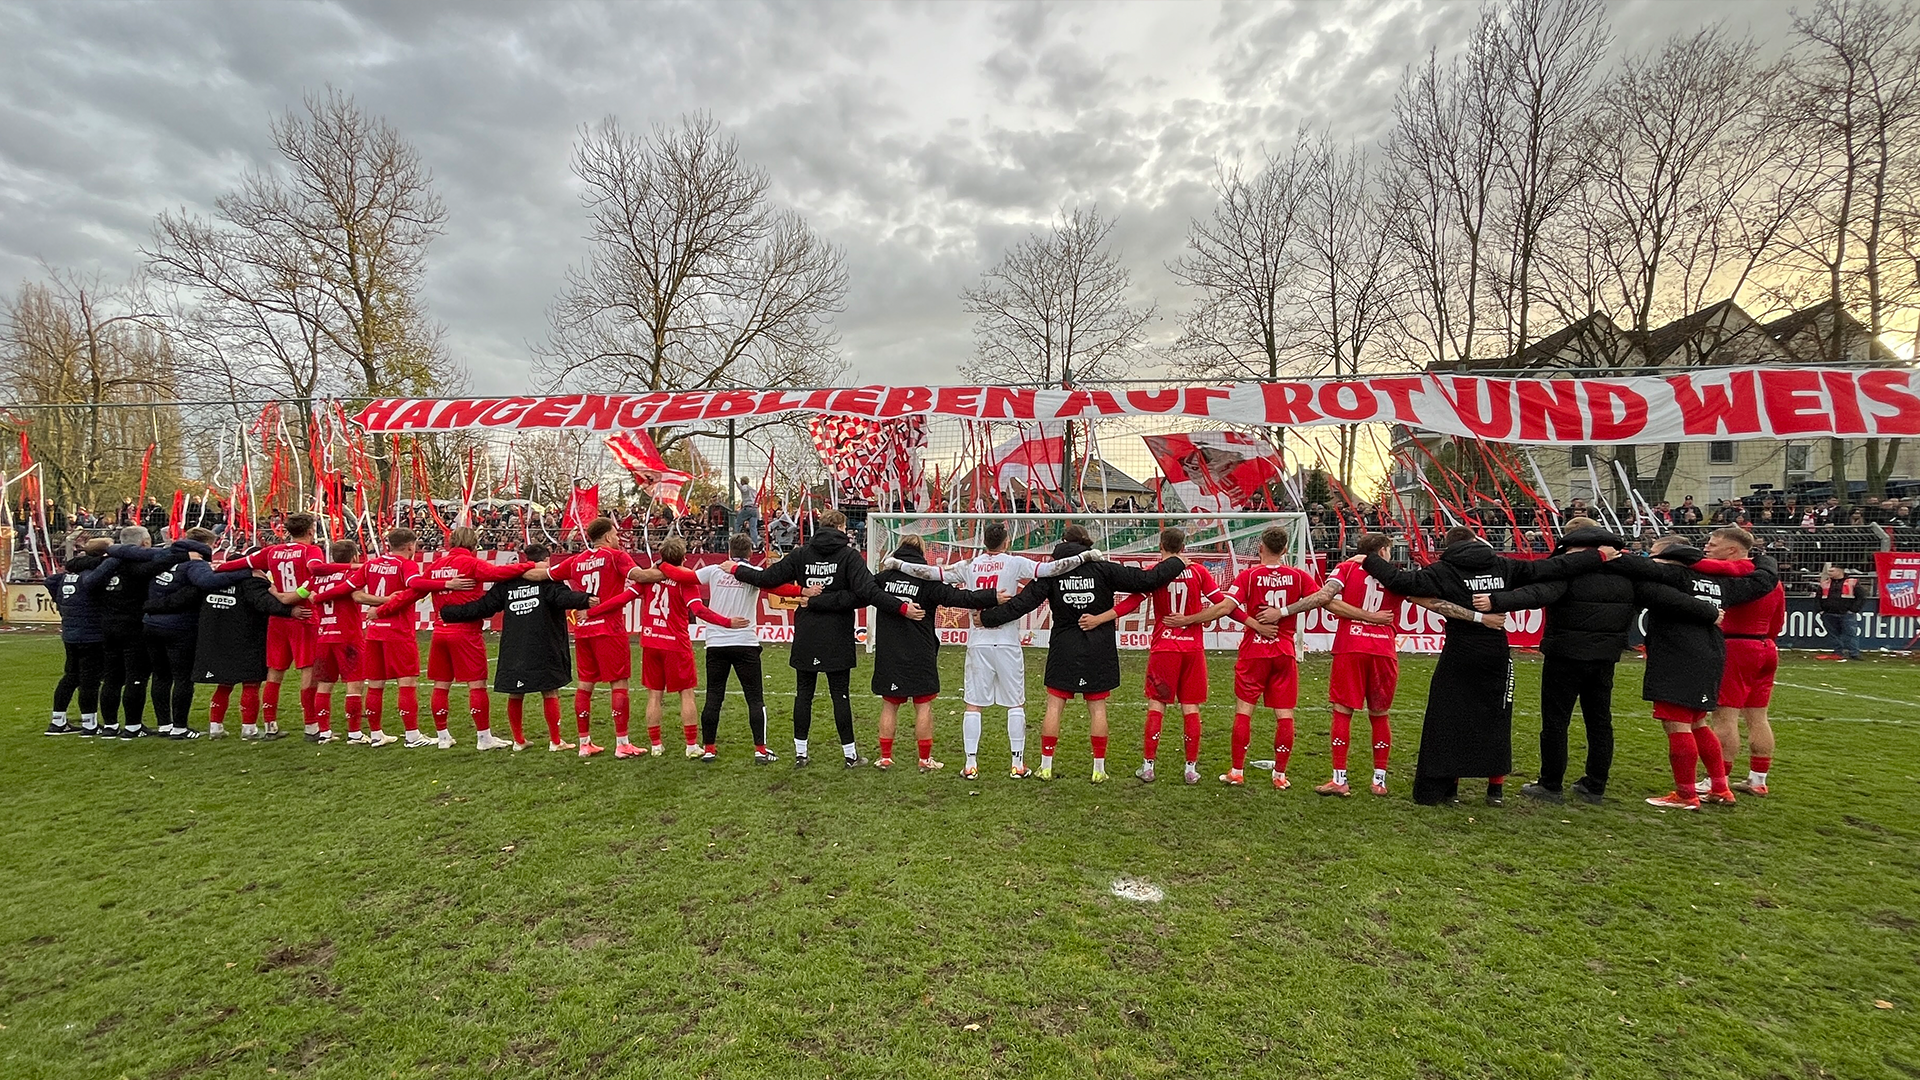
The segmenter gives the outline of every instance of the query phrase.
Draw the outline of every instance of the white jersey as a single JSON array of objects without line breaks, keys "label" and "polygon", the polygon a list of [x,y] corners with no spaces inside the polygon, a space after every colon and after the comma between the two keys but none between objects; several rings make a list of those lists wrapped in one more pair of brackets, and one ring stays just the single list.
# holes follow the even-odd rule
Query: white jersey
[{"label": "white jersey", "polygon": [[708,606],[717,614],[728,619],[743,618],[748,620],[749,626],[739,629],[708,624],[705,629],[705,641],[708,646],[757,646],[759,642],[754,626],[759,598],[759,589],[745,583],[715,564],[700,567],[696,572],[699,582],[709,590]]},{"label": "white jersey", "polygon": [[[966,589],[989,589],[1009,596],[1019,593],[1038,573],[1038,564],[1023,556],[1000,552],[979,554],[964,565],[960,584]],[[970,628],[968,639],[969,648],[976,645],[1021,645],[1022,631],[1019,621],[997,627],[990,628],[977,625]]]}]

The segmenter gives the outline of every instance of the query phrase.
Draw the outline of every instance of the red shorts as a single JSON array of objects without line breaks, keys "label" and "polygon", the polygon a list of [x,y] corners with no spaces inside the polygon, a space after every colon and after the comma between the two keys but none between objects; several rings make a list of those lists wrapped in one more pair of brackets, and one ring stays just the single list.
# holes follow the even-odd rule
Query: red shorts
[{"label": "red shorts", "polygon": [[1077,696],[1083,697],[1087,701],[1091,702],[1106,700],[1110,695],[1112,691],[1104,691],[1088,693],[1077,695],[1073,692],[1061,690],[1047,686],[1046,691],[1049,696],[1064,700],[1071,700]]},{"label": "red shorts", "polygon": [[1209,690],[1205,654],[1199,651],[1152,651],[1149,656],[1145,677],[1145,694],[1151,700],[1164,703],[1199,704],[1206,702]]},{"label": "red shorts", "polygon": [[1329,694],[1330,703],[1338,709],[1350,713],[1365,711],[1370,717],[1390,713],[1397,686],[1398,670],[1397,656],[1359,652],[1335,653],[1332,660]]},{"label": "red shorts", "polygon": [[938,694],[927,694],[910,698],[882,695],[883,701],[896,706],[904,704],[910,700],[916,705],[932,702],[937,698]]},{"label": "red shorts", "polygon": [[269,619],[266,652],[268,670],[282,671],[308,668],[314,664],[316,651],[316,631],[312,621],[289,617],[274,617]]},{"label": "red shorts", "polygon": [[1654,702],[1652,711],[1655,719],[1664,723],[1679,723],[1694,726],[1704,722],[1708,715],[1708,710],[1692,709],[1672,703],[1662,702]]},{"label": "red shorts", "polygon": [[642,647],[641,681],[644,689],[668,692],[678,692],[697,688],[698,680],[692,651],[664,650]]},{"label": "red shorts", "polygon": [[1297,703],[1299,679],[1296,657],[1282,655],[1245,657],[1237,658],[1234,671],[1234,690],[1237,701],[1261,704],[1274,709],[1293,709]]},{"label": "red shorts", "polygon": [[317,682],[324,684],[360,682],[363,678],[363,660],[365,651],[361,642],[342,641],[318,643],[315,665]]},{"label": "red shorts", "polygon": [[435,633],[429,638],[428,675],[432,682],[451,682],[484,683],[488,676],[488,662],[483,639],[477,634],[470,636]]},{"label": "red shorts", "polygon": [[630,679],[632,666],[630,645],[626,634],[594,635],[576,640],[576,660],[579,679],[583,682],[616,682]]},{"label": "red shorts", "polygon": [[421,670],[418,639],[410,634],[402,640],[370,640],[366,642],[364,652],[365,678],[381,682],[406,678],[417,678]]},{"label": "red shorts", "polygon": [[1766,708],[1769,704],[1778,666],[1778,647],[1771,641],[1730,638],[1726,640],[1726,659],[1722,682],[1718,694],[1718,706],[1730,708]]}]

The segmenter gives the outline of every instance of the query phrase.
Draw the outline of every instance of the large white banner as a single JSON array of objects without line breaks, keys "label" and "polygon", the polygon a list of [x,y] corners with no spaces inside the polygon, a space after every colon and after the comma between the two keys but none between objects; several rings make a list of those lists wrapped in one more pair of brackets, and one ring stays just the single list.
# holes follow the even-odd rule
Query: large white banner
[{"label": "large white banner", "polygon": [[871,386],[804,391],[744,390],[565,395],[466,399],[377,399],[355,417],[369,432],[394,432],[478,429],[630,429],[796,412],[830,413],[884,420],[916,415],[942,415],[995,422],[1165,416],[1227,423],[1292,427],[1386,421],[1444,434],[1501,442],[1535,444],[1647,443],[1694,440],[1920,435],[1920,373],[1907,367],[1875,369],[1749,367],[1695,370],[1659,377],[1520,379],[1434,374],[1139,389],[1042,390],[986,386]]}]

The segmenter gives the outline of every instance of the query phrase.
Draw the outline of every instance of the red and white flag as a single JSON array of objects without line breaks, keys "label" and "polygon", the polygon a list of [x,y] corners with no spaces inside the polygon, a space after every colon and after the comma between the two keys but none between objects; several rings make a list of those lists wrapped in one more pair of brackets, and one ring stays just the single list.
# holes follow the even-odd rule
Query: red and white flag
[{"label": "red and white flag", "polygon": [[1052,491],[1060,491],[1065,462],[1065,423],[1043,422],[1033,425],[1020,425],[1015,437],[991,449],[989,466],[994,476],[997,489],[1005,491],[1017,484],[1025,488]]},{"label": "red and white flag", "polygon": [[620,464],[627,469],[641,488],[651,494],[655,502],[670,506],[678,514],[687,511],[684,496],[685,488],[692,478],[691,474],[670,468],[646,431],[628,431],[607,438],[606,445]]},{"label": "red and white flag", "polygon": [[1265,485],[1284,477],[1284,468],[1276,448],[1262,440],[1233,430],[1142,436],[1171,488],[1193,510],[1222,510],[1235,507],[1252,507]]}]

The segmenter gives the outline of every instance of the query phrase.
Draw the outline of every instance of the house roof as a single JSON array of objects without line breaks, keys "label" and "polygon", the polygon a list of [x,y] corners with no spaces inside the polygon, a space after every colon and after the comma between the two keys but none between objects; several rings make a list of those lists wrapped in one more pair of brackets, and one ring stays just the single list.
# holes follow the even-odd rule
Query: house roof
[{"label": "house roof", "polygon": [[[1827,362],[1832,313],[1837,310],[1840,318],[1846,354],[1839,362],[1849,364],[1896,364],[1901,361],[1884,343],[1871,335],[1866,325],[1831,299],[1764,324],[1763,330],[1798,360],[1809,363]],[[1861,356],[1858,351],[1862,343],[1867,345],[1867,355]]]}]

